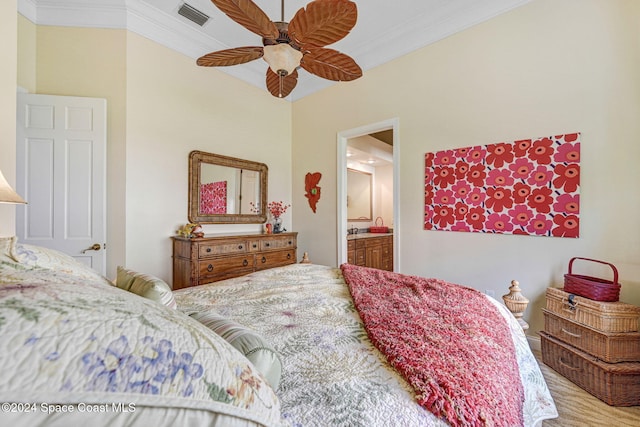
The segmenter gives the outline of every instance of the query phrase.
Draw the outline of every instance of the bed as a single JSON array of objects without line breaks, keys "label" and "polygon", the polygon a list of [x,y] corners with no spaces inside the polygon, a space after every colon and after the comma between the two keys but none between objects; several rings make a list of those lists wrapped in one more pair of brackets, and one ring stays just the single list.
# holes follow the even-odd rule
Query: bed
[{"label": "bed", "polygon": [[[0,424],[18,426],[147,426],[191,425],[206,426],[389,426],[508,425],[502,415],[516,415],[520,425],[534,426],[557,415],[555,405],[520,326],[502,304],[481,295],[493,309],[484,308],[480,319],[487,319],[486,309],[505,319],[488,326],[507,331],[510,351],[489,351],[482,357],[510,353],[518,380],[498,381],[498,388],[514,382],[519,409],[505,413],[506,404],[494,403],[496,414],[484,414],[472,421],[457,407],[448,413],[423,390],[416,392],[424,377],[421,367],[412,374],[405,349],[396,354],[382,354],[397,347],[384,333],[389,329],[379,300],[369,300],[390,286],[371,292],[372,282],[356,288],[357,278],[376,277],[377,272],[302,263],[258,272],[250,275],[173,292],[158,278],[121,268],[112,282],[61,253],[16,242],[14,238],[0,238],[0,379],[0,401],[7,402],[0,413]],[[421,333],[412,332],[414,337],[444,327],[445,321],[420,321]],[[494,394],[471,386],[469,401],[489,399]],[[414,315],[432,316],[429,310],[399,304]],[[471,335],[479,346],[496,345],[481,334]],[[399,283],[424,279],[398,275],[386,277]],[[478,308],[457,300],[454,305],[471,314]],[[508,377],[501,367],[494,377]],[[466,373],[475,377],[485,368]],[[421,341],[434,341],[435,333]],[[429,360],[436,360],[437,352],[429,355]],[[449,369],[438,366],[436,373]]]}]

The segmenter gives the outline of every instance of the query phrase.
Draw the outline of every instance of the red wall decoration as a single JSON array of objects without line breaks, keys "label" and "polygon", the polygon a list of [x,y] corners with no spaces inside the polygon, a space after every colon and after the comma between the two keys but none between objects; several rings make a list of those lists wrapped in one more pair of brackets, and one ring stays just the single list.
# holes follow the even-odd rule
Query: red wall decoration
[{"label": "red wall decoration", "polygon": [[307,197],[308,201],[313,213],[316,213],[316,207],[321,195],[321,187],[318,186],[320,180],[322,176],[320,172],[310,173],[310,172],[305,175],[305,197]]},{"label": "red wall decoration", "polygon": [[432,230],[495,233],[577,238],[579,234],[580,132],[534,139],[529,139],[427,153],[425,157],[425,206],[424,229]]}]

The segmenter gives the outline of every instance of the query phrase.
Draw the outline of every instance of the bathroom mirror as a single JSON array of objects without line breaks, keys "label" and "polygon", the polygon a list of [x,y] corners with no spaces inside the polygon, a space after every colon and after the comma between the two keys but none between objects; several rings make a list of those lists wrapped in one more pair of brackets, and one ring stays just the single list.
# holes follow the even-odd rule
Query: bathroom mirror
[{"label": "bathroom mirror", "polygon": [[222,223],[265,223],[266,217],[268,168],[265,164],[236,158],[199,151],[192,151],[189,156],[189,183],[188,218],[190,222],[203,224]]},{"label": "bathroom mirror", "polygon": [[348,221],[372,221],[372,174],[352,169],[347,169],[347,215]]}]

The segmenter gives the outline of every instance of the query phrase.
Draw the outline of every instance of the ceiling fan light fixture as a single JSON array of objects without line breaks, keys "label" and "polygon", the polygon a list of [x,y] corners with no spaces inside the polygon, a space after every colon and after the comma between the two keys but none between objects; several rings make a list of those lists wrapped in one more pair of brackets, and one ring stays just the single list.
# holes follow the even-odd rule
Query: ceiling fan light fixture
[{"label": "ceiling fan light fixture", "polygon": [[270,65],[266,72],[266,87],[273,96],[282,98],[288,96],[298,83],[298,68],[302,68],[307,72],[322,78],[334,81],[349,81],[362,77],[362,70],[352,58],[345,54],[325,47],[338,41],[345,37],[355,25],[357,20],[357,6],[352,0],[312,0],[306,7],[300,8],[289,22],[284,21],[284,0],[281,0],[282,21],[273,21],[251,0],[211,0],[216,7],[230,18],[250,31],[262,37],[262,46],[247,46],[221,50],[201,56],[196,62],[199,66],[216,67],[236,65],[262,58]]},{"label": "ceiling fan light fixture", "polygon": [[279,44],[263,46],[264,54],[263,58],[269,65],[272,71],[281,76],[285,76],[290,74],[298,67],[303,56],[302,52],[293,48],[289,44],[283,43],[277,43]]}]

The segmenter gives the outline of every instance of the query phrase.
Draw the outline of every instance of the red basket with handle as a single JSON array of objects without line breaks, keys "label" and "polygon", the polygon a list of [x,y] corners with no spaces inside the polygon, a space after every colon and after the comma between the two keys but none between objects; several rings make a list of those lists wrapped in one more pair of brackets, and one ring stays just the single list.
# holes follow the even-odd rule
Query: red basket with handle
[{"label": "red basket with handle", "polygon": [[[613,264],[606,262],[587,258],[575,257],[570,260],[568,268],[568,273],[564,275],[565,278],[564,291],[573,294],[597,301],[608,302],[615,302],[619,300],[620,290],[621,286],[618,282],[618,272],[616,268]],[[613,280],[609,280],[583,275],[573,274],[573,262],[578,259],[595,262],[607,265],[613,270]]]},{"label": "red basket with handle", "polygon": [[[371,226],[369,230],[370,233],[388,233],[390,229],[386,226],[384,226],[383,220],[381,217],[377,217],[375,222],[375,226]],[[380,220],[380,224],[378,224],[378,220]]]}]

